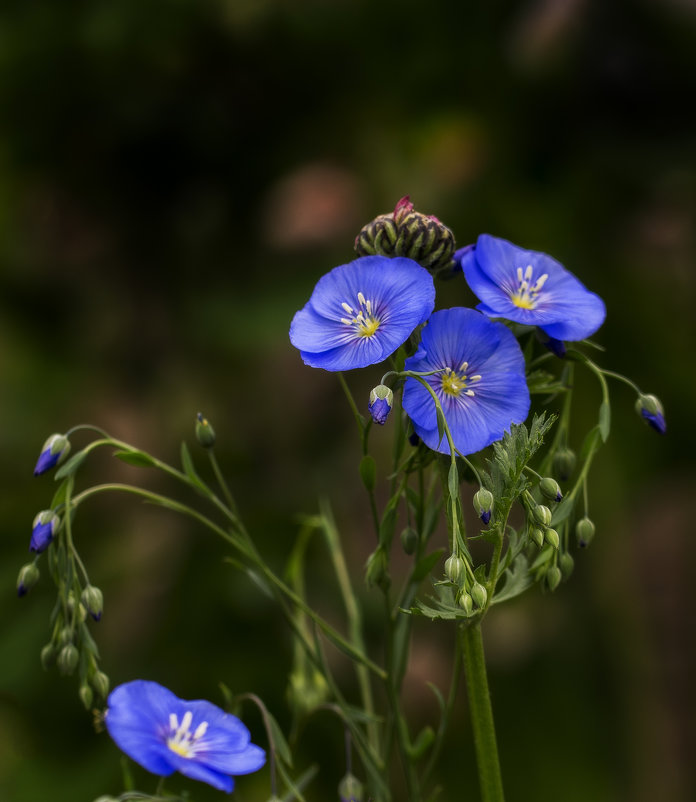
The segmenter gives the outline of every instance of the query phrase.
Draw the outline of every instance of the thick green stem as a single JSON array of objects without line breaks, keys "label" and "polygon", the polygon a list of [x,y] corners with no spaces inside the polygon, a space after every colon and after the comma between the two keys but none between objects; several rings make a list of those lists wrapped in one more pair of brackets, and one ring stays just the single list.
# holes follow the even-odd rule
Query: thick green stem
[{"label": "thick green stem", "polygon": [[464,663],[479,777],[482,802],[503,802],[504,797],[491,703],[489,693],[480,622],[466,628],[463,638]]}]

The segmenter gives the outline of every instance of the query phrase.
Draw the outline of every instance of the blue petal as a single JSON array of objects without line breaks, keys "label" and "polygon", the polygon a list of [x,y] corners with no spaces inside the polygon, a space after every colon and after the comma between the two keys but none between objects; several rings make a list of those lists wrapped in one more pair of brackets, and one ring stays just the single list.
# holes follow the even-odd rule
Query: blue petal
[{"label": "blue petal", "polygon": [[377,398],[375,402],[368,405],[369,411],[374,422],[380,425],[384,425],[391,409],[391,407],[385,399],[381,399]]},{"label": "blue petal", "polygon": [[48,471],[56,465],[60,457],[62,452],[52,453],[50,449],[46,449],[40,454],[33,472],[34,476],[38,476]]},{"label": "blue petal", "polygon": [[48,547],[53,538],[53,525],[51,521],[44,524],[39,523],[33,528],[30,543],[30,551],[41,553]]},{"label": "blue petal", "polygon": [[230,793],[234,788],[234,781],[232,777],[217,771],[204,764],[197,762],[197,760],[185,758],[172,753],[175,760],[175,766],[177,771],[190,778],[199,781],[207,783],[218,790]]}]

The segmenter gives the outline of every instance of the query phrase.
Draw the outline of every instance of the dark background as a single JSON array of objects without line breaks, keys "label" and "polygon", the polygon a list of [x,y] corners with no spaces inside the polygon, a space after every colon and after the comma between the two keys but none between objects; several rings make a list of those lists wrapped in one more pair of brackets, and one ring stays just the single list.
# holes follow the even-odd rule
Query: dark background
[{"label": "dark background", "polygon": [[[695,118],[696,8],[687,0],[606,3],[601,0],[371,2],[360,0],[5,0],[0,13],[0,470],[0,797],[11,802],[74,802],[121,791],[118,750],[79,706],[76,682],[42,670],[39,659],[54,595],[46,572],[30,596],[16,600],[15,577],[27,554],[32,517],[51,502],[53,477],[31,478],[32,466],[47,435],[88,421],[174,462],[182,439],[193,442],[193,415],[203,409],[218,431],[219,456],[260,547],[279,570],[297,532],[296,514],[316,511],[318,496],[331,498],[358,583],[372,543],[356,470],[359,449],[349,412],[333,375],[306,368],[286,338],[289,322],[323,272],[352,258],[352,241],[361,225],[408,193],[420,209],[447,222],[463,246],[485,231],[554,255],[607,301],[608,319],[596,338],[607,350],[600,360],[660,396],[667,410],[668,436],[661,439],[635,416],[631,390],[613,385],[613,436],[599,455],[590,488],[597,540],[577,558],[574,578],[549,597],[533,593],[492,613],[486,630],[491,684],[508,800],[615,801],[694,799],[694,555],[693,538],[694,280],[696,188]],[[222,701],[217,682],[262,696],[285,727],[290,642],[276,608],[222,559],[226,549],[194,525],[128,498],[104,497],[85,506],[77,519],[75,539],[107,601],[103,621],[93,628],[113,685],[139,676],[160,681],[184,697]],[[436,705],[424,679],[444,687],[451,658],[448,627],[419,621],[406,695],[416,722],[434,721]],[[297,769],[317,761],[321,772],[308,798],[332,800],[343,766],[342,732],[334,719],[321,713],[303,735]],[[444,802],[478,795],[464,701],[441,768]],[[89,480],[140,480],[162,492],[175,490],[167,482],[100,455],[90,462]],[[324,552],[315,549],[306,577],[315,603],[340,622]],[[599,401],[598,387],[589,378],[578,388],[580,421],[591,426]],[[256,801],[270,796],[267,771],[239,781],[238,799]],[[473,304],[464,282],[451,282],[438,304]],[[359,395],[378,382],[381,371],[368,369],[352,377]],[[183,780],[197,801],[221,798],[218,792]],[[245,715],[257,741],[265,745],[259,716],[249,707]],[[136,773],[142,790],[154,790],[152,778]]]}]

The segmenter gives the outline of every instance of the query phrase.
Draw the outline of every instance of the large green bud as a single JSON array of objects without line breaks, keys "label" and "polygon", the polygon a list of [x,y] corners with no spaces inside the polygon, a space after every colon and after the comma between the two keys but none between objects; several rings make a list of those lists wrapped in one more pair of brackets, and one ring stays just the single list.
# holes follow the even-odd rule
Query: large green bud
[{"label": "large green bud", "polygon": [[444,275],[451,273],[454,266],[453,256],[455,249],[455,239],[452,231],[433,216],[416,212],[407,195],[396,203],[394,212],[380,215],[362,228],[355,241],[354,249],[359,256],[374,255],[381,255],[389,257],[402,256],[412,259],[433,273]]}]

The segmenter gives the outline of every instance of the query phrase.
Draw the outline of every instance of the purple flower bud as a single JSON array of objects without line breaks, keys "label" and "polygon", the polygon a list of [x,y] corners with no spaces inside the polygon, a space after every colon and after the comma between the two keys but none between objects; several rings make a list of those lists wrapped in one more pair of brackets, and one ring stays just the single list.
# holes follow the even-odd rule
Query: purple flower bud
[{"label": "purple flower bud", "polygon": [[382,384],[380,384],[371,391],[368,409],[375,423],[382,425],[385,423],[393,404],[393,393],[391,389]]},{"label": "purple flower bud", "polygon": [[648,424],[659,433],[663,435],[666,433],[666,422],[664,416],[664,411],[661,403],[655,395],[641,394],[637,400],[635,406],[636,410]]},{"label": "purple flower bud", "polygon": [[43,552],[48,547],[59,527],[60,523],[59,517],[52,510],[45,510],[37,514],[33,522],[32,534],[30,544],[30,550],[37,553]]},{"label": "purple flower bud", "polygon": [[39,457],[34,470],[34,476],[38,476],[48,471],[58,464],[68,453],[70,449],[70,443],[66,436],[62,434],[52,434],[45,442]]},{"label": "purple flower bud", "polygon": [[494,498],[491,492],[484,488],[480,488],[474,496],[473,500],[473,504],[479,517],[486,527],[490,521],[493,506]]}]

